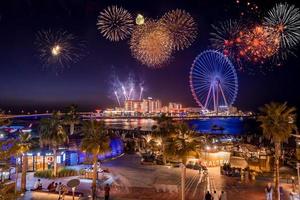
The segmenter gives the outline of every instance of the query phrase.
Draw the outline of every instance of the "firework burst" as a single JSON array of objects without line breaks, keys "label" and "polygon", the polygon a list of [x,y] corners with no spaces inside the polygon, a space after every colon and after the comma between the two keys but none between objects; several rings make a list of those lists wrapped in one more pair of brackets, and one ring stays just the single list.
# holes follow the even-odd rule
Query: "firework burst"
[{"label": "firework burst", "polygon": [[97,24],[98,28],[103,36],[111,41],[118,41],[123,40],[127,38],[131,35],[134,25],[134,21],[130,13],[126,10],[121,7],[113,6],[109,6],[101,12],[100,13]]},{"label": "firework burst", "polygon": [[285,4],[279,3],[281,4],[276,4],[267,14],[267,15],[264,19],[264,24],[275,29],[277,29],[280,34],[281,42],[280,40],[280,45],[281,49],[295,47],[293,46],[299,45],[298,44],[300,40],[300,9],[295,7],[294,5],[290,5],[286,3]]},{"label": "firework burst", "polygon": [[279,49],[280,37],[279,32],[275,29],[271,27],[265,26],[257,26],[245,32],[240,32],[239,37],[239,41],[240,41],[239,45],[240,49],[239,52],[240,56],[250,61],[263,63],[277,53]]},{"label": "firework burst", "polygon": [[36,37],[35,45],[36,45],[39,57],[42,62],[44,67],[51,67],[57,72],[62,71],[65,67],[69,67],[70,64],[78,62],[83,55],[83,51],[85,44],[72,34],[71,34],[66,31],[61,31],[45,30],[37,32]]},{"label": "firework burst", "polygon": [[239,38],[239,34],[243,28],[242,27],[238,21],[234,20],[227,20],[227,21],[216,23],[218,24],[212,25],[213,30],[214,31],[209,34],[211,35],[210,40],[211,44],[213,48],[223,52],[224,55],[227,56],[235,61],[239,61],[239,55],[238,51],[240,39]]},{"label": "firework burst", "polygon": [[137,79],[135,78],[134,74],[130,73],[129,74],[127,78],[123,81],[120,80],[119,75],[118,77],[115,73],[111,76],[110,81],[110,83],[111,87],[109,93],[111,99],[116,100],[119,106],[123,106],[126,100],[142,100],[144,91],[144,84]]},{"label": "firework burst", "polygon": [[148,66],[152,68],[156,68],[161,66],[165,63],[170,59],[172,53],[173,41],[172,35],[169,30],[164,27],[160,22],[153,21],[148,19],[144,24],[136,27],[132,34],[130,42],[130,48],[133,56],[143,64]]},{"label": "firework burst", "polygon": [[160,20],[161,23],[172,33],[175,40],[174,40],[173,44],[173,48],[177,50],[181,50],[186,48],[190,46],[195,40],[197,36],[197,25],[196,23],[190,14],[184,10],[178,9],[177,9],[166,13]]}]

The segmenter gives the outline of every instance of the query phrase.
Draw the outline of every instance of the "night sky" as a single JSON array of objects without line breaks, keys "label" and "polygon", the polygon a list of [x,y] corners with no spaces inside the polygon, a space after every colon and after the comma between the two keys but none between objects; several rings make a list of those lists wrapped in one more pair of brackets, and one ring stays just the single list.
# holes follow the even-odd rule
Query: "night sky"
[{"label": "night sky", "polygon": [[[16,111],[23,109],[28,110],[41,110],[62,108],[69,104],[77,104],[81,110],[92,110],[99,108],[111,107],[117,105],[110,97],[110,78],[114,69],[122,80],[130,73],[134,73],[136,77],[144,81],[146,90],[145,95],[161,99],[164,103],[171,102],[182,102],[184,106],[196,106],[190,91],[188,77],[191,65],[195,57],[204,50],[209,49],[209,34],[212,30],[211,24],[226,19],[235,18],[240,11],[236,6],[235,1],[199,0],[139,0],[116,1],[88,0],[2,0],[0,4],[0,92],[0,108]],[[161,17],[167,11],[178,8],[183,9],[191,13],[198,24],[198,36],[196,41],[187,49],[175,53],[170,63],[161,69],[152,70],[142,65],[131,56],[127,40],[115,43],[105,39],[96,28],[97,17],[100,11],[110,5],[119,5],[131,12],[135,16],[138,12],[148,17],[155,18]],[[300,58],[290,56],[287,62],[280,68],[264,75],[260,73],[254,75],[238,72],[239,90],[235,105],[243,110],[251,110],[271,101],[288,101],[289,104],[300,108],[299,78],[300,70],[299,62]],[[40,30],[50,28],[55,30],[60,29],[66,30],[86,41],[86,55],[80,62],[73,64],[58,75],[50,70],[43,69],[34,45],[35,33]],[[266,0],[259,4],[263,12],[268,10],[274,5],[275,1]],[[300,7],[299,2],[286,1]],[[299,56],[299,47],[295,54]]]}]

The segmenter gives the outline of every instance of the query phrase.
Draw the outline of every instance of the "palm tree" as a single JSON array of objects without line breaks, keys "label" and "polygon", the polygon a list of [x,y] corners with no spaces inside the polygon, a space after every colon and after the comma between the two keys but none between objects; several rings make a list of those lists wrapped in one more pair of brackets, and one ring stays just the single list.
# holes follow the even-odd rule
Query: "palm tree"
[{"label": "palm tree", "polygon": [[152,133],[154,137],[159,139],[162,141],[161,148],[163,159],[163,164],[166,164],[166,160],[165,149],[166,143],[168,139],[174,132],[174,127],[173,123],[172,118],[165,115],[161,115],[163,116],[156,118],[156,119],[158,126],[154,125],[152,128]]},{"label": "palm tree", "polygon": [[295,123],[296,117],[295,113],[296,109],[293,107],[288,107],[286,102],[282,104],[280,103],[272,102],[269,104],[265,104],[264,107],[260,108],[261,113],[258,117],[257,121],[259,122],[263,132],[264,137],[270,139],[274,142],[275,150],[275,184],[277,195],[280,200],[279,185],[279,169],[280,165],[281,147],[282,143],[288,139],[293,132],[293,131],[297,131],[297,127]]},{"label": "palm tree", "polygon": [[18,149],[18,154],[21,155],[22,163],[22,167],[21,184],[21,191],[24,192],[26,191],[26,179],[27,169],[28,161],[27,152],[30,150],[31,146],[30,140],[31,136],[29,133],[22,133],[20,136],[18,143],[17,141]]},{"label": "palm tree", "polygon": [[59,147],[60,146],[68,142],[68,136],[65,131],[62,125],[59,114],[58,112],[53,112],[52,117],[50,118],[46,118],[41,120],[39,129],[40,135],[40,142],[41,146],[48,146],[52,149],[54,158],[53,160],[54,166],[53,175],[56,176],[57,174],[57,151]]},{"label": "palm tree", "polygon": [[75,125],[79,123],[80,121],[79,116],[77,112],[77,106],[75,105],[71,105],[68,109],[65,114],[64,120],[65,124],[69,125],[70,127],[69,132],[71,136],[74,132]]},{"label": "palm tree", "polygon": [[185,189],[186,169],[187,159],[191,156],[198,157],[199,154],[198,151],[199,150],[201,145],[200,144],[199,136],[197,135],[195,131],[191,130],[187,124],[183,122],[181,122],[175,125],[175,129],[176,135],[174,135],[168,138],[166,147],[165,152],[168,156],[173,157],[174,157],[181,160],[182,164],[181,185],[182,196],[182,200],[186,199],[185,198]]},{"label": "palm tree", "polygon": [[93,172],[92,191],[92,195],[94,200],[96,197],[96,188],[97,170],[98,172],[97,165],[99,153],[100,154],[104,153],[110,150],[110,137],[109,132],[105,129],[105,125],[104,122],[98,122],[94,120],[90,120],[92,121],[87,121],[83,122],[83,131],[84,135],[81,143],[81,147],[82,151],[89,153],[93,155]]}]

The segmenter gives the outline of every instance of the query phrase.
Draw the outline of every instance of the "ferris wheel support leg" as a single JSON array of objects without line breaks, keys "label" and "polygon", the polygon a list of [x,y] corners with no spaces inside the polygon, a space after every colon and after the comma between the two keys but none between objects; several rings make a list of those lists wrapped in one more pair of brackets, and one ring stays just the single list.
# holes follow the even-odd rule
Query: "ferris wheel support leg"
[{"label": "ferris wheel support leg", "polygon": [[207,106],[210,95],[211,95],[212,85],[210,85],[209,91],[205,101],[205,102],[204,106],[206,110],[207,108]]},{"label": "ferris wheel support leg", "polygon": [[225,96],[223,90],[221,86],[219,85],[220,90],[224,100],[226,106],[228,107],[228,104]]},{"label": "ferris wheel support leg", "polygon": [[216,113],[218,116],[219,106],[219,90],[220,84],[217,84],[216,93],[216,105],[217,103],[216,108],[217,108],[216,111],[218,113]]},{"label": "ferris wheel support leg", "polygon": [[212,86],[213,94],[213,99],[214,111],[216,111],[216,99],[215,90],[215,86]]}]

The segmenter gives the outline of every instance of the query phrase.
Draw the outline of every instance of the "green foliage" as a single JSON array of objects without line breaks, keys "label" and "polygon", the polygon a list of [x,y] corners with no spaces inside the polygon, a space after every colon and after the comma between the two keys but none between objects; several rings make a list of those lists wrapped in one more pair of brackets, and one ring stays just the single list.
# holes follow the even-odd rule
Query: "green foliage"
[{"label": "green foliage", "polygon": [[[77,170],[73,169],[66,168],[62,168],[62,169],[58,171],[57,176],[58,177],[64,177],[75,176],[79,175],[79,172]],[[51,170],[36,171],[34,174],[35,177],[44,178],[49,178],[47,179],[54,178],[53,174],[53,170],[49,169]]]},{"label": "green foliage", "polygon": [[85,152],[90,153],[94,155],[98,155],[102,153],[104,153],[110,150],[110,133],[105,129],[105,125],[104,122],[91,120],[92,121],[85,121],[83,124],[83,129],[84,137],[82,140],[81,145],[81,149]]},{"label": "green foliage", "polygon": [[166,155],[173,157],[175,157],[181,160],[183,164],[186,164],[188,157],[192,156],[196,157],[199,156],[198,152],[201,148],[201,144],[199,136],[193,131],[195,130],[190,129],[187,124],[183,122],[180,122],[175,125],[175,134],[174,135],[169,137],[166,142],[166,147],[165,151]]},{"label": "green foliage", "polygon": [[64,177],[75,176],[79,175],[78,171],[74,169],[64,168],[63,168],[59,171],[57,176],[60,177]]},{"label": "green foliage", "polygon": [[81,169],[78,171],[79,175],[85,175],[86,171],[85,169]]},{"label": "green foliage", "polygon": [[41,120],[39,128],[40,138],[40,142],[42,146],[49,146],[52,148],[57,148],[61,145],[68,142],[68,137],[62,125],[62,123],[60,119],[60,115],[58,112],[54,112],[51,118],[46,118]]},{"label": "green foliage", "polygon": [[48,179],[53,177],[53,173],[52,170],[45,170],[41,171],[36,171],[34,174],[35,177],[44,178],[48,178]]},{"label": "green foliage", "polygon": [[64,119],[65,124],[69,124],[68,125],[73,123],[74,124],[78,124],[79,122],[80,117],[78,113],[77,112],[77,107],[76,105],[72,105],[70,106],[69,106],[66,110],[65,114]]},{"label": "green foliage", "polygon": [[264,107],[260,108],[261,113],[258,117],[257,121],[260,123],[260,127],[262,128],[263,134],[266,138],[271,139],[275,142],[281,143],[282,142],[288,139],[293,132],[293,131],[297,132],[297,128],[295,123],[296,119],[296,112],[295,114],[296,109],[293,107],[289,107],[288,108],[287,103],[280,104],[282,103],[271,102],[270,104],[266,104]]}]

